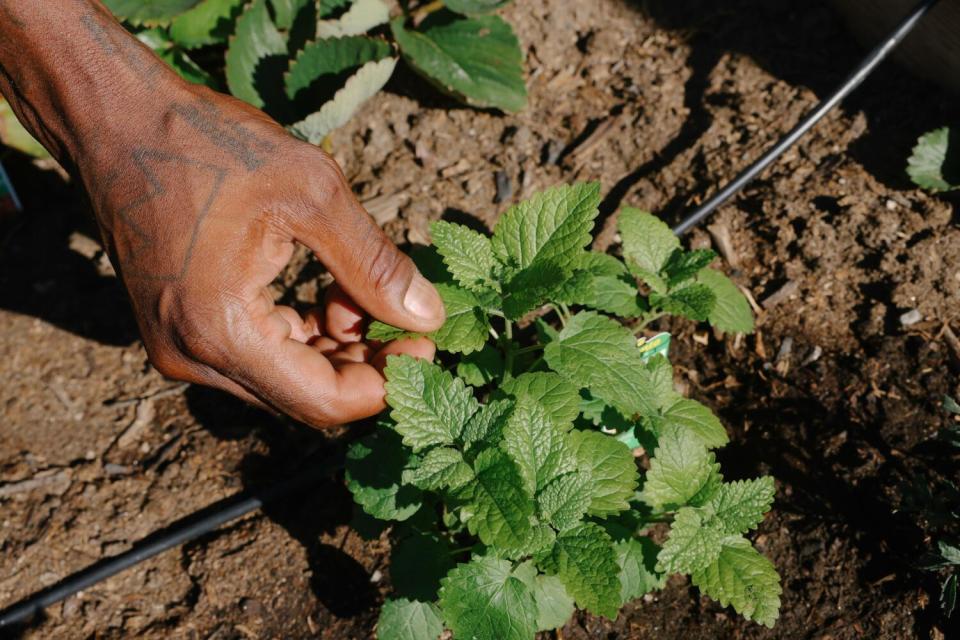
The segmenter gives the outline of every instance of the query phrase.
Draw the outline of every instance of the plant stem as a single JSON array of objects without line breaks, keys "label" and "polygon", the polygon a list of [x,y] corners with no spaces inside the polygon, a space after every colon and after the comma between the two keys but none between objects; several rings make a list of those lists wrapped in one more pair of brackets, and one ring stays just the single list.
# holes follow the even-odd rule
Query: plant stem
[{"label": "plant stem", "polygon": [[565,326],[567,321],[571,318],[571,314],[568,306],[563,303],[559,303],[559,307],[563,313],[564,319],[564,324]]},{"label": "plant stem", "polygon": [[645,329],[649,324],[668,314],[664,311],[660,311],[658,312],[651,312],[647,314],[644,314],[639,323],[634,326],[634,333],[637,334]]},{"label": "plant stem", "polygon": [[513,363],[515,352],[515,346],[513,342],[513,323],[509,320],[505,320],[505,325],[503,345],[504,357],[504,376],[506,380],[513,376]]},{"label": "plant stem", "polygon": [[429,15],[444,8],[445,6],[443,0],[435,0],[417,8],[412,14],[413,20],[417,23]]},{"label": "plant stem", "polygon": [[532,371],[544,361],[544,359],[542,356],[539,358],[530,365],[527,370]]},{"label": "plant stem", "polygon": [[530,346],[522,348],[516,351],[514,355],[521,355],[534,352],[539,351],[544,349],[544,345],[540,344],[535,344]]},{"label": "plant stem", "polygon": [[566,319],[563,314],[562,310],[558,306],[550,305],[551,310],[556,313],[560,321],[562,327],[566,327]]}]

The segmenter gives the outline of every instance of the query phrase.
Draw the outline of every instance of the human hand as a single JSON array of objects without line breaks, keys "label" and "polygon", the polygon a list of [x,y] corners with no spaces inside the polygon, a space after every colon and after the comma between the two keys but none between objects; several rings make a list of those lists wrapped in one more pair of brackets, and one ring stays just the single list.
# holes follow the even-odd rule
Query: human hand
[{"label": "human hand", "polygon": [[[400,253],[358,203],[334,160],[317,148],[295,140],[258,110],[200,87],[180,84],[152,126],[141,127],[135,139],[107,143],[111,151],[104,161],[81,169],[108,247],[128,291],[152,363],[166,376],[221,388],[247,400],[265,404],[315,426],[338,424],[375,414],[384,407],[382,368],[387,354],[402,353],[431,358],[435,347],[426,339],[400,341],[380,347],[362,342],[362,327],[367,314],[411,331],[429,332],[443,323],[444,311],[437,293],[406,256]],[[267,288],[290,260],[296,240],[311,248],[337,280],[326,295],[326,305],[301,317],[293,308],[275,305]]]}]

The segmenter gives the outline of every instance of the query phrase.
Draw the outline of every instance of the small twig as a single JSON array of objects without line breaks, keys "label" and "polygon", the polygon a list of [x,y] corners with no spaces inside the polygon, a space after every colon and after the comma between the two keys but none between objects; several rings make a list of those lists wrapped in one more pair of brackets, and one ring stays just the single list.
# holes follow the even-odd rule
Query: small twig
[{"label": "small twig", "polygon": [[435,0],[417,8],[411,15],[415,23],[418,23],[424,19],[429,15],[444,8],[445,5],[443,0]]},{"label": "small twig", "polygon": [[113,401],[109,401],[105,403],[108,406],[116,407],[125,406],[136,404],[145,400],[154,400],[178,394],[186,390],[191,385],[188,383],[182,383],[140,396]]}]

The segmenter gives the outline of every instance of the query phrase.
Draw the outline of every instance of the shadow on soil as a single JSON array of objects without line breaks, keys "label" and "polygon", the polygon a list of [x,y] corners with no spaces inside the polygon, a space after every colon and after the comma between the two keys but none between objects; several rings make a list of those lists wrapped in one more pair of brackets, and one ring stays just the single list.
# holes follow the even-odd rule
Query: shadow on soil
[{"label": "shadow on soil", "polygon": [[129,345],[139,337],[124,290],[116,278],[98,273],[95,260],[99,254],[97,246],[87,242],[78,242],[77,233],[92,239],[99,237],[82,192],[78,187],[64,182],[55,172],[40,170],[22,155],[12,153],[1,158],[24,204],[25,212],[8,219],[0,218],[0,308],[37,317],[80,336],[110,345]]},{"label": "shadow on soil", "polygon": [[[337,464],[309,485],[266,505],[262,510],[265,516],[285,529],[306,551],[312,576],[311,585],[314,595],[329,612],[338,617],[348,618],[368,610],[376,604],[378,595],[366,569],[343,550],[344,536],[335,545],[321,542],[322,535],[328,537],[350,521],[353,513],[353,499],[343,484],[341,466]],[[193,386],[186,393],[189,411],[212,435],[224,439],[238,439],[253,435],[265,446],[255,448],[266,452],[252,452],[244,458],[238,471],[245,491],[255,491],[270,487],[311,469],[330,466],[331,460],[342,454],[346,441],[282,418],[275,417],[217,391]],[[353,425],[346,436],[351,439],[364,431],[364,425]]]}]

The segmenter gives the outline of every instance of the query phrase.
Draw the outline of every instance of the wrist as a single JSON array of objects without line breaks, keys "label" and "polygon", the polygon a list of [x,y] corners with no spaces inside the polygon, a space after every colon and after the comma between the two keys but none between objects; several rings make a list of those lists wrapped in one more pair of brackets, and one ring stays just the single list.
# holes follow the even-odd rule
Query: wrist
[{"label": "wrist", "polygon": [[90,165],[97,165],[110,143],[130,135],[137,124],[158,110],[153,96],[178,89],[184,82],[146,47],[124,29],[97,0],[80,0],[48,6],[44,3],[10,3],[4,5],[7,21],[0,21],[0,87],[26,126],[61,162],[81,170]]}]

